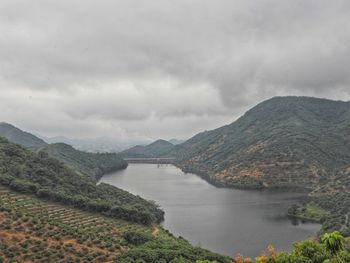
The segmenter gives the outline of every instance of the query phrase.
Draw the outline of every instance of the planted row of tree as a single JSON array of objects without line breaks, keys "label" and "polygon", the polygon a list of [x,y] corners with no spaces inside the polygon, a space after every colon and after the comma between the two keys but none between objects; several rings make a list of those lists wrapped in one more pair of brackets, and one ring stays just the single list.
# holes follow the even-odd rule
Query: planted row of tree
[{"label": "planted row of tree", "polygon": [[0,138],[0,183],[7,186],[16,191],[33,194],[39,197],[66,204],[89,211],[99,212],[112,217],[123,219],[144,224],[149,224],[159,222],[163,219],[164,213],[152,202],[145,200],[138,196],[133,195],[121,189],[105,184],[96,185],[94,179],[83,176],[68,168],[58,161],[49,157],[44,152],[34,153],[18,145],[9,142],[5,139]]}]

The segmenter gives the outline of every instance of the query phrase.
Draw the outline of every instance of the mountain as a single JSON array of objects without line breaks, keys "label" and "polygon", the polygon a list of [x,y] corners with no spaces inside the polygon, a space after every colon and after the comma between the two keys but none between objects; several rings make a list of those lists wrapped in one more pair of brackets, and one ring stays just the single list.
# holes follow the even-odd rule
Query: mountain
[{"label": "mountain", "polygon": [[121,152],[121,156],[126,157],[140,157],[145,158],[158,157],[164,155],[165,155],[169,152],[174,148],[173,144],[165,140],[160,139],[150,144],[144,146],[142,145],[138,145],[126,150]]},{"label": "mountain", "polygon": [[169,154],[177,157],[179,166],[184,170],[195,172],[213,183],[220,185],[247,188],[273,188],[280,187],[313,189],[330,181],[340,171],[349,167],[350,159],[350,102],[346,102],[306,97],[276,97],[259,104],[247,112],[235,122],[220,128],[198,134],[182,144],[176,146]]},{"label": "mountain", "polygon": [[346,236],[350,236],[350,102],[336,101],[306,97],[275,97],[259,104],[247,112],[235,122],[215,130],[199,133],[184,143],[176,146],[166,156],[176,157],[178,166],[186,172],[194,172],[214,184],[222,186],[244,188],[275,188],[304,189],[310,191],[306,200],[301,203],[290,208],[289,215],[322,223],[322,232],[339,231]]},{"label": "mountain", "polygon": [[0,123],[0,135],[12,142],[19,144],[33,151],[44,151],[52,157],[64,163],[81,174],[91,176],[97,180],[105,173],[127,168],[127,163],[115,153],[89,153],[77,150],[71,146],[63,143],[48,144],[41,139],[27,132],[25,132],[10,124],[6,123]]},{"label": "mountain", "polygon": [[43,140],[29,133],[25,132],[10,124],[4,122],[0,122],[0,136],[4,137],[13,142],[21,145],[32,150],[37,150],[47,145]]},{"label": "mountain", "polygon": [[49,156],[59,160],[63,162],[70,167],[76,170],[85,175],[97,178],[101,177],[103,174],[121,169],[125,169],[127,167],[127,163],[116,154],[114,153],[91,153],[80,151],[75,149],[71,146],[67,144],[61,143],[55,143],[47,146],[41,149],[41,151],[46,152]]}]

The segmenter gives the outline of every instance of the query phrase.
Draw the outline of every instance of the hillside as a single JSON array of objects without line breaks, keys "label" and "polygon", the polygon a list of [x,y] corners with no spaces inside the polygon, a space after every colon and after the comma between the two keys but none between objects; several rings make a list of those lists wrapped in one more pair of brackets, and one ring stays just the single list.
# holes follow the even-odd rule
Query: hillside
[{"label": "hillside", "polygon": [[37,150],[47,145],[48,144],[41,139],[27,132],[25,132],[10,124],[4,122],[0,122],[0,136],[7,138],[10,141],[21,145],[32,150]]},{"label": "hillside", "polygon": [[214,183],[221,185],[248,188],[269,188],[280,187],[312,189],[329,181],[341,170],[349,166],[350,160],[350,103],[305,97],[277,97],[261,103],[244,114],[241,118],[229,125],[214,130],[201,133],[195,136],[184,143],[175,147],[171,154],[177,157],[179,166],[187,171],[195,171]]},{"label": "hillside", "polygon": [[194,262],[199,259],[215,260],[220,263],[228,263],[232,261],[228,258],[193,246],[183,239],[174,237],[159,226],[147,226],[126,221],[109,218],[97,213],[85,212],[78,209],[60,205],[56,203],[44,201],[29,195],[14,192],[4,187],[0,187],[0,262],[116,262],[120,263],[135,262],[145,262],[149,263],[160,262],[171,262],[175,258],[182,258],[184,262]]},{"label": "hillside", "polygon": [[161,140],[161,139],[145,146],[139,145],[133,147],[129,149],[123,151],[119,154],[123,157],[132,157],[147,158],[158,157],[164,155],[165,155],[171,151],[174,147],[174,145],[166,140]]},{"label": "hillside", "polygon": [[54,158],[64,163],[81,174],[91,176],[97,180],[105,173],[127,168],[127,163],[116,154],[108,153],[101,154],[95,153],[89,153],[77,150],[71,146],[63,143],[48,144],[39,138],[27,132],[25,132],[10,124],[4,123],[0,123],[0,136],[4,137],[10,141],[23,146],[33,151],[44,151]]},{"label": "hillside", "polygon": [[20,192],[33,194],[41,198],[55,201],[77,207],[86,210],[99,212],[111,217],[124,219],[145,224],[160,222],[163,218],[163,212],[153,203],[115,187],[105,184],[96,185],[95,180],[77,173],[73,170],[66,167],[60,162],[50,157],[44,152],[35,153],[9,141],[0,137],[0,184],[7,186],[12,189]]},{"label": "hillside", "polygon": [[45,152],[51,157],[57,159],[61,161],[70,167],[76,170],[85,175],[88,175],[94,178],[100,178],[103,174],[126,168],[128,164],[115,153],[91,153],[80,151],[75,149],[71,146],[67,144],[61,143],[55,143],[46,146],[40,150]]},{"label": "hillside", "polygon": [[276,97],[259,104],[247,112],[235,122],[220,128],[198,134],[184,143],[175,147],[168,155],[177,156],[177,165],[185,171],[197,173],[212,183],[222,186],[244,188],[278,188],[303,189],[311,191],[308,200],[301,204],[291,207],[289,214],[298,217],[315,221],[322,223],[322,232],[337,230],[346,236],[350,236],[350,102],[346,102],[304,97]]}]

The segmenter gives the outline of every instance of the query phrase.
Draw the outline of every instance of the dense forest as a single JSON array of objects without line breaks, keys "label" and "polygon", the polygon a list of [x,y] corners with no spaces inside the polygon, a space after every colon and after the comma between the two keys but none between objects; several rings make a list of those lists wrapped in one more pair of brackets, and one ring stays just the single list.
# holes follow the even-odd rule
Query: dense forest
[{"label": "dense forest", "polygon": [[89,176],[98,180],[103,174],[114,171],[127,168],[127,163],[115,153],[89,153],[77,150],[71,146],[63,143],[48,144],[41,139],[29,133],[25,132],[10,124],[2,122],[0,125],[0,136],[7,138],[10,141],[21,145],[35,152],[42,151],[46,152],[50,156],[64,163],[81,174]]},{"label": "dense forest", "polygon": [[8,186],[12,189],[24,193],[30,193],[40,197],[87,210],[100,212],[111,217],[120,218],[145,224],[160,222],[163,218],[163,212],[154,204],[139,197],[117,188],[106,184],[101,184],[97,185],[94,179],[78,174],[74,170],[67,168],[60,162],[50,157],[44,152],[35,153],[16,144],[10,142],[3,138],[0,138],[0,184]]}]

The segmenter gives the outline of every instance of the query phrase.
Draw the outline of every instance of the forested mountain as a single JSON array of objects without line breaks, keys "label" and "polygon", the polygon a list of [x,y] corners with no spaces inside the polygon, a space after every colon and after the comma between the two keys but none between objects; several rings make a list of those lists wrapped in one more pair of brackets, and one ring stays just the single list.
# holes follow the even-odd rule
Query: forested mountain
[{"label": "forested mountain", "polygon": [[197,173],[212,183],[223,186],[245,188],[302,188],[311,191],[308,198],[303,204],[291,207],[289,214],[307,219],[315,220],[322,223],[324,232],[338,230],[346,236],[350,236],[350,102],[346,102],[306,97],[276,97],[259,104],[247,112],[235,122],[220,128],[198,134],[184,143],[177,146],[168,154],[177,158],[177,165],[185,171]]},{"label": "forested mountain", "polygon": [[90,176],[97,179],[105,173],[127,168],[127,163],[115,153],[105,153],[101,154],[97,153],[89,153],[77,150],[71,146],[63,143],[48,144],[41,139],[29,133],[23,131],[10,124],[4,123],[0,123],[0,136],[7,138],[10,141],[21,145],[33,151],[44,151],[52,157],[57,159],[82,174]]},{"label": "forested mountain", "polygon": [[0,136],[7,138],[8,140],[21,145],[32,150],[37,150],[47,145],[47,143],[41,139],[27,132],[25,132],[10,124],[4,122],[0,122]]},{"label": "forested mountain", "polygon": [[168,153],[174,148],[173,144],[165,140],[160,139],[150,144],[144,146],[142,145],[138,145],[126,150],[121,152],[121,156],[126,157],[140,157],[144,158],[159,157]]},{"label": "forested mountain", "polygon": [[59,160],[63,162],[72,168],[78,171],[83,174],[88,175],[92,177],[98,178],[102,176],[103,174],[121,169],[127,168],[127,163],[115,153],[91,153],[80,151],[75,149],[71,146],[67,144],[61,143],[54,143],[47,146],[40,150],[49,154],[49,156]]},{"label": "forested mountain", "polygon": [[101,212],[109,216],[147,224],[154,222],[160,222],[163,218],[163,212],[157,208],[154,204],[115,187],[105,184],[100,184],[96,186],[95,179],[80,175],[73,170],[65,167],[62,163],[48,156],[46,152],[41,151],[37,153],[31,151],[0,137],[0,183],[20,192],[34,194],[41,198],[49,199],[65,204],[69,204],[83,209]]},{"label": "forested mountain", "polygon": [[175,147],[171,154],[177,157],[179,166],[188,171],[195,171],[214,183],[222,185],[248,188],[281,187],[299,187],[313,189],[318,186],[330,181],[343,169],[349,168],[350,158],[350,103],[346,102],[304,97],[276,97],[261,103],[247,112],[236,121],[229,125],[214,130],[201,133],[195,136],[184,143]]}]

